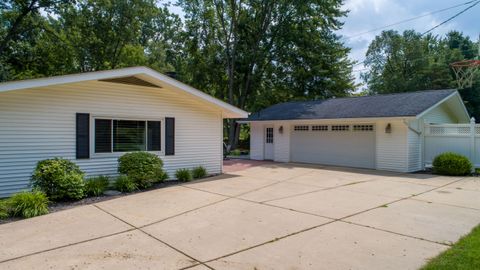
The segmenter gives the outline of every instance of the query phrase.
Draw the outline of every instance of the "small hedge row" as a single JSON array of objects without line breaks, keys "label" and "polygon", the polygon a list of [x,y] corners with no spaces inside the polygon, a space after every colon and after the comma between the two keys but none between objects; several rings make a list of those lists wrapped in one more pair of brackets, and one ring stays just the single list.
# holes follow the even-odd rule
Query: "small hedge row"
[{"label": "small hedge row", "polygon": [[[38,162],[31,178],[31,183],[33,188],[33,192],[22,192],[14,195],[8,199],[0,200],[0,219],[11,217],[19,217],[28,218],[48,213],[48,206],[49,200],[54,201],[72,201],[91,196],[101,196],[108,188],[113,188],[121,192],[132,192],[150,187],[154,184],[168,179],[168,175],[163,169],[163,162],[157,155],[146,152],[133,152],[125,154],[118,159],[118,171],[121,175],[113,181],[107,176],[99,176],[88,179],[85,179],[85,173],[72,161],[60,158],[49,159]],[[191,170],[185,169],[177,170],[175,175],[178,180],[183,181],[188,181],[206,176],[207,172],[204,167],[200,166]]]},{"label": "small hedge row", "polygon": [[183,181],[185,182],[190,181],[193,179],[198,179],[207,176],[207,171],[204,167],[200,166],[196,167],[191,170],[187,169],[178,169],[175,174],[175,176],[179,181]]}]

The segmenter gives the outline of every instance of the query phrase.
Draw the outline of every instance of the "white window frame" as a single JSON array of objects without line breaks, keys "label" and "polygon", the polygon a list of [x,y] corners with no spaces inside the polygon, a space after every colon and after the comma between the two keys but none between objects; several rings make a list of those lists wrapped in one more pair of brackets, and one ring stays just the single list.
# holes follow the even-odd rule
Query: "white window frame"
[{"label": "white window frame", "polygon": [[[95,153],[95,120],[100,119],[113,120],[138,121],[160,121],[160,126],[161,130],[160,139],[161,151],[149,151],[145,150],[146,152],[153,153],[159,156],[165,156],[165,117],[160,118],[142,117],[115,116],[101,115],[90,115],[90,149],[91,157],[120,157],[129,151],[119,152],[113,152],[113,134],[111,134],[112,138],[112,148],[111,146],[112,152],[106,153]],[[147,144],[147,137],[146,137],[145,141]],[[146,132],[145,137],[149,134]],[[146,122],[146,130],[148,126]],[[113,133],[113,126],[112,131]]]}]

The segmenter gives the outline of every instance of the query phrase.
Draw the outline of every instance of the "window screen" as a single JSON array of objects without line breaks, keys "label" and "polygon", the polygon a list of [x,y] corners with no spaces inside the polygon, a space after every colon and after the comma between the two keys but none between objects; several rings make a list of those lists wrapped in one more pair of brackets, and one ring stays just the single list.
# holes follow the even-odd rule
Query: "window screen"
[{"label": "window screen", "polygon": [[148,125],[147,136],[148,151],[160,151],[161,149],[161,122],[159,121],[148,121],[147,124]]},{"label": "window screen", "polygon": [[145,121],[116,120],[113,120],[113,130],[112,134],[113,140],[113,151],[116,152],[139,151],[143,151],[146,149]]},{"label": "window screen", "polygon": [[95,119],[95,153],[108,153],[112,152],[111,133],[112,132],[111,127],[112,120],[108,119]]}]

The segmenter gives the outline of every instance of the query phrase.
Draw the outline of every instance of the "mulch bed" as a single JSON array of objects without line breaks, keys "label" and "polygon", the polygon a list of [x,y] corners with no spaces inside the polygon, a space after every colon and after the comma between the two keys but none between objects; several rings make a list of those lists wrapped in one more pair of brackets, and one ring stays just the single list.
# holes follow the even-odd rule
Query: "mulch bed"
[{"label": "mulch bed", "polygon": [[[117,198],[139,193],[141,193],[153,190],[164,188],[166,187],[178,185],[185,182],[174,180],[169,180],[164,182],[158,183],[149,188],[128,193],[121,193],[117,195],[104,195],[96,197],[88,197],[78,201],[53,202],[49,206],[49,213],[52,213],[64,210],[73,208],[79,206],[88,205]],[[0,219],[0,224],[4,224],[20,220],[22,220],[22,218],[13,217],[15,218]]]}]

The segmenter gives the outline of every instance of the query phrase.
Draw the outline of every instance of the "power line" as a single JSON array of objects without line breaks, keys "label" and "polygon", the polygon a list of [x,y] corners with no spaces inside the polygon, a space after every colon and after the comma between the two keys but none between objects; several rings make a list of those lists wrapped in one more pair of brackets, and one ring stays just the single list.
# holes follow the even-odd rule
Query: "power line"
[{"label": "power line", "polygon": [[430,32],[444,24],[454,19],[470,9],[474,7],[480,3],[480,0],[478,1],[477,1],[473,4],[459,12],[452,16],[446,20],[440,23],[423,33],[422,32],[422,36]]},{"label": "power line", "polygon": [[[431,55],[425,55],[425,56],[417,58],[409,59],[409,61],[417,61],[425,59],[429,57],[431,57]],[[352,70],[353,73],[359,72],[367,70],[369,70],[369,68],[364,68],[360,69]],[[477,51],[477,48],[473,48],[475,49],[471,49],[463,51],[464,52],[472,52]],[[365,59],[363,62],[362,60],[362,63],[366,61]],[[479,42],[479,47],[480,45],[480,40]]]},{"label": "power line", "polygon": [[[421,36],[422,36],[432,31],[450,21],[454,19],[480,3],[480,0],[473,0],[475,1],[471,1],[461,4],[457,5],[456,7],[467,4],[473,3],[473,4],[464,9],[452,16],[438,24],[421,34]],[[365,60],[362,61],[353,65],[353,67],[360,65],[366,62],[365,61]],[[353,71],[351,72],[356,72],[365,70],[367,69],[362,69]]]},{"label": "power line", "polygon": [[470,4],[479,0],[471,0],[473,1],[469,1],[459,4],[445,8],[437,10],[418,16],[403,20],[394,23],[379,27],[366,31],[352,35],[353,36],[343,37],[346,39],[351,39],[355,37],[361,36],[365,34],[373,32],[401,24],[419,19],[425,17],[435,14],[439,13],[456,8],[462,6]]}]

